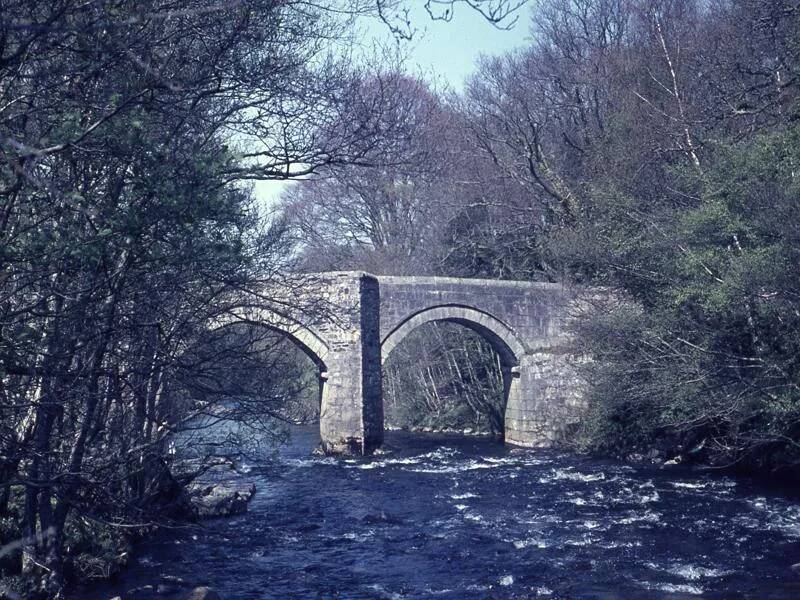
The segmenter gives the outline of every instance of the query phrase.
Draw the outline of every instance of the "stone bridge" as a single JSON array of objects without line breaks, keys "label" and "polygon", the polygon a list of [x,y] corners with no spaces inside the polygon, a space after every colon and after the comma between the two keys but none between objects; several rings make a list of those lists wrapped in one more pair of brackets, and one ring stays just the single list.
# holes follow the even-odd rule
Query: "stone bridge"
[{"label": "stone bridge", "polygon": [[456,322],[482,335],[499,354],[503,370],[506,402],[505,439],[508,443],[530,447],[545,447],[553,444],[568,425],[578,419],[583,407],[580,386],[571,369],[576,359],[566,352],[565,322],[579,303],[574,292],[559,284],[459,278],[374,276],[363,272],[340,272],[311,275],[302,285],[302,293],[275,310],[256,309],[238,311],[234,320],[261,324],[280,331],[294,339],[319,367],[321,392],[320,433],[325,451],[368,453],[381,444],[384,435],[381,366],[393,348],[418,326],[434,321]]}]

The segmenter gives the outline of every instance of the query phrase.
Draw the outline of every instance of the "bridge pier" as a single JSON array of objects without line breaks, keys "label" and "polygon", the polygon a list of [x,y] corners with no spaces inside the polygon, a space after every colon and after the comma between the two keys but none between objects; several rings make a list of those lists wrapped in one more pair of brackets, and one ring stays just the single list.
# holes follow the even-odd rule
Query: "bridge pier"
[{"label": "bridge pier", "polygon": [[318,327],[328,343],[325,374],[321,378],[320,433],[322,448],[327,453],[368,454],[383,442],[383,406],[382,402],[379,321],[379,293],[378,282],[374,277],[360,273],[337,273],[325,276],[324,295],[332,315],[328,322]]}]

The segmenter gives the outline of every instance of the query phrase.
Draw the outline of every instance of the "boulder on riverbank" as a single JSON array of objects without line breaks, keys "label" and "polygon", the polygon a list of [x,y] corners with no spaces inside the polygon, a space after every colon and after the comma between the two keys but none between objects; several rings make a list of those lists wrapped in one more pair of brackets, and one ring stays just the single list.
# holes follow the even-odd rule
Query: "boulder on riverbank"
[{"label": "boulder on riverbank", "polygon": [[247,504],[256,491],[253,483],[220,483],[197,489],[191,493],[191,500],[197,511],[198,517],[220,517],[241,514],[247,511]]},{"label": "boulder on riverbank", "polygon": [[229,460],[212,465],[185,487],[196,515],[202,518],[230,516],[246,512],[248,503],[254,495],[256,489],[254,483],[236,470],[234,465]]}]

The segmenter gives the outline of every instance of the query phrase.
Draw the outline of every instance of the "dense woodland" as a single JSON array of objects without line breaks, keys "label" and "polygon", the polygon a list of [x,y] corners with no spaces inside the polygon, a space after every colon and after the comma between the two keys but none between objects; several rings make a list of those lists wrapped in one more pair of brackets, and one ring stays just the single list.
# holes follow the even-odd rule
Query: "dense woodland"
[{"label": "dense woodland", "polygon": [[[480,61],[463,90],[449,90],[404,67],[402,43],[415,32],[401,2],[149,0],[0,0],[0,596],[59,596],[70,581],[106,576],[123,563],[127,539],[169,519],[185,518],[184,480],[172,471],[171,437],[208,421],[235,422],[277,440],[282,421],[308,418],[309,387],[317,383],[285,341],[254,325],[213,326],[239,305],[281,309],[307,282],[301,273],[359,268],[377,274],[430,274],[565,282],[611,287],[620,302],[577,324],[576,353],[586,356],[591,411],[572,443],[581,449],[626,456],[657,448],[717,466],[739,466],[779,475],[800,465],[800,116],[800,4],[787,0],[539,0],[532,10],[530,47]],[[399,424],[500,429],[503,417],[496,360],[486,342],[445,323],[405,341],[387,362],[384,385],[391,415]],[[503,1],[428,2],[432,18],[451,19],[454,9],[476,10],[502,28],[522,13]],[[382,24],[400,49],[364,54],[355,43],[362,17]],[[300,178],[272,208],[257,203],[252,181]]]}]

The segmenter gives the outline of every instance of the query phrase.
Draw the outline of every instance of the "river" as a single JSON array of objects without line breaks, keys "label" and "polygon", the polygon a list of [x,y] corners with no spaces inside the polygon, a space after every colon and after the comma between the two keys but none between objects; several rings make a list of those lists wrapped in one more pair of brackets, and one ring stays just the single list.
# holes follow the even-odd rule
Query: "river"
[{"label": "river", "polygon": [[299,598],[443,598],[728,598],[777,599],[800,598],[800,576],[790,566],[800,561],[800,502],[754,483],[682,468],[642,467],[548,451],[509,448],[488,439],[387,432],[384,454],[366,459],[342,459],[310,455],[319,438],[314,428],[297,428],[272,465],[253,476],[258,489],[246,515],[202,522],[201,526],[162,533],[141,548],[137,560],[115,584],[82,591],[75,597],[104,600],[138,586],[157,583],[165,575],[216,588],[224,599]]}]

